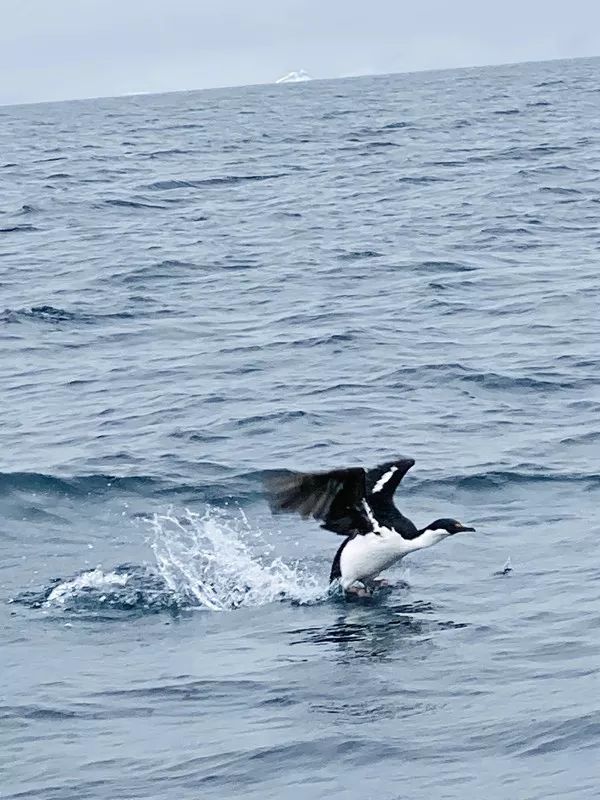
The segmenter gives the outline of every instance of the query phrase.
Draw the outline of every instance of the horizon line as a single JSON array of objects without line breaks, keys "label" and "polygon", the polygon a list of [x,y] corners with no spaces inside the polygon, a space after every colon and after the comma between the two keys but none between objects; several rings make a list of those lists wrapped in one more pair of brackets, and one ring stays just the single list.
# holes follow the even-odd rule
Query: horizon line
[{"label": "horizon line", "polygon": [[[44,100],[29,100],[20,102],[0,103],[2,109],[36,105],[41,105],[100,100],[112,100],[130,97],[157,96],[168,94],[221,91],[223,90],[282,85],[275,80],[271,81],[262,81],[254,83],[226,84],[207,87],[197,87],[157,90],[145,90],[126,92],[115,94],[104,94]],[[424,73],[461,71],[475,69],[510,67],[528,64],[541,64],[568,61],[599,59],[600,55],[586,55],[584,56],[569,56],[546,59],[536,59],[520,61],[508,61],[480,64],[469,64],[451,67],[431,67],[388,72],[368,72],[349,75],[314,77],[307,81],[302,82],[302,85],[318,82],[352,80],[362,78],[420,74]],[[288,86],[297,84],[284,84]]]}]

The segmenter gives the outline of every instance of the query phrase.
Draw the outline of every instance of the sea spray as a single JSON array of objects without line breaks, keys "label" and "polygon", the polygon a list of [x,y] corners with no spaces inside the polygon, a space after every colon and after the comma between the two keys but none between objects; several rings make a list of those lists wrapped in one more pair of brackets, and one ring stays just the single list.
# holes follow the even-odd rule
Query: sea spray
[{"label": "sea spray", "polygon": [[314,602],[326,594],[326,587],[319,585],[315,577],[304,571],[297,563],[285,564],[280,557],[273,557],[272,547],[268,546],[262,533],[252,528],[246,516],[241,510],[234,516],[229,511],[208,507],[201,514],[186,510],[183,516],[178,516],[171,510],[165,514],[156,514],[151,521],[152,531],[151,546],[155,556],[158,569],[168,589],[184,603],[196,605],[215,611],[219,611],[246,606],[258,606],[278,600],[290,600],[302,603]]}]

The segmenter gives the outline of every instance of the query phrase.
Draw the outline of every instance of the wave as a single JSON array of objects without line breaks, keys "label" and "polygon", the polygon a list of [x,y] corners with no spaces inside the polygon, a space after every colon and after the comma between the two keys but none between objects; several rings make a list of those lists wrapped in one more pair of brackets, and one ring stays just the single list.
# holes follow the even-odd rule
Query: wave
[{"label": "wave", "polygon": [[553,186],[542,186],[537,190],[541,192],[567,196],[570,195],[581,195],[584,193],[582,191],[574,188]]},{"label": "wave", "polygon": [[34,232],[40,230],[36,226],[29,224],[17,224],[4,227],[0,227],[0,234],[14,233],[19,232]]},{"label": "wave", "polygon": [[48,305],[41,305],[27,308],[7,309],[0,313],[0,322],[9,323],[17,323],[32,322],[49,323],[57,325],[63,323],[88,324],[100,323],[112,320],[130,319],[145,315],[142,311],[135,312],[130,310],[107,313],[73,311]]},{"label": "wave", "polygon": [[569,145],[552,145],[547,143],[545,144],[530,146],[512,146],[498,152],[472,155],[465,158],[465,163],[485,163],[497,161],[530,161],[532,157],[551,155],[557,155],[574,149]]},{"label": "wave", "polygon": [[439,260],[426,260],[415,265],[414,267],[415,271],[424,272],[469,272],[478,270],[476,266],[459,262]]},{"label": "wave", "polygon": [[462,160],[450,159],[445,159],[443,160],[437,160],[426,162],[426,166],[443,167],[462,167],[466,163]]},{"label": "wave", "polygon": [[54,578],[48,585],[37,590],[28,590],[20,593],[10,601],[35,609],[42,608],[79,614],[88,613],[95,617],[107,618],[108,613],[120,612],[153,613],[168,611],[176,613],[181,610],[178,598],[169,592],[158,571],[150,567],[128,564],[124,564],[104,572],[100,566],[65,579]]},{"label": "wave", "polygon": [[595,442],[600,440],[600,431],[590,431],[590,432],[579,434],[561,439],[561,444],[583,444]]},{"label": "wave", "polygon": [[423,185],[425,184],[443,182],[448,179],[442,177],[436,176],[429,176],[425,175],[423,176],[404,176],[397,178],[397,182],[400,183],[410,185]]},{"label": "wave", "polygon": [[373,250],[354,250],[342,254],[338,256],[339,260],[345,261],[349,261],[358,260],[366,258],[373,258],[382,257],[383,254],[377,251]]},{"label": "wave", "polygon": [[[434,380],[442,380],[447,383],[452,380],[462,383],[475,384],[489,390],[520,391],[527,389],[543,392],[560,391],[567,389],[574,389],[584,384],[587,379],[581,379],[576,383],[566,379],[558,374],[550,379],[547,372],[526,375],[520,374],[506,374],[489,371],[481,371],[464,365],[460,363],[442,363],[421,364],[417,366],[397,369],[377,376],[378,382],[385,382],[388,387],[395,388],[409,383],[413,384],[418,380],[429,384]],[[430,302],[439,305],[443,305],[441,301],[436,299]]]},{"label": "wave", "polygon": [[7,322],[19,322],[29,320],[48,322],[61,322],[77,320],[87,320],[87,316],[48,305],[42,305],[19,309],[6,309],[0,313],[0,321]]},{"label": "wave", "polygon": [[389,141],[372,141],[368,142],[363,142],[365,149],[364,151],[367,155],[370,150],[381,148],[399,147],[400,145],[397,143]]},{"label": "wave", "polygon": [[[171,501],[178,497],[181,502],[200,502],[218,506],[254,502],[262,497],[262,481],[266,472],[262,470],[239,472],[214,462],[194,462],[190,467],[190,474],[202,475],[203,479],[177,480],[154,475],[129,475],[121,476],[102,473],[70,476],[65,476],[36,472],[0,472],[0,497],[7,497],[16,494],[26,494],[45,495],[54,497],[79,498],[102,497],[106,495],[123,495]],[[179,432],[179,437],[190,437],[190,432]]]},{"label": "wave", "polygon": [[456,489],[475,490],[485,491],[511,485],[537,484],[544,483],[558,483],[581,484],[600,489],[600,473],[560,472],[553,472],[549,470],[544,470],[534,465],[530,468],[519,470],[491,470],[462,476],[458,475],[438,478],[419,479],[417,483],[417,490],[422,487],[426,489],[448,487]]},{"label": "wave", "polygon": [[391,130],[402,129],[408,127],[412,127],[411,123],[403,121],[399,121],[395,122],[389,123],[382,127],[382,130]]},{"label": "wave", "polygon": [[146,185],[144,189],[157,191],[161,191],[186,188],[200,188],[213,185],[232,185],[242,183],[258,181],[265,181],[285,177],[288,173],[274,173],[276,174],[258,175],[234,175],[193,180],[174,179],[157,181]]},{"label": "wave", "polygon": [[175,124],[163,127],[163,130],[193,130],[198,129],[203,130],[205,127],[204,123],[181,123],[179,124]]},{"label": "wave", "polygon": [[301,410],[289,411],[274,412],[258,415],[251,415],[237,419],[235,423],[236,429],[241,429],[259,424],[270,423],[279,426],[299,419],[306,420],[318,420],[319,416],[314,413]]},{"label": "wave", "polygon": [[173,278],[177,271],[193,269],[199,270],[199,266],[193,262],[175,259],[166,259],[162,261],[150,264],[139,267],[129,272],[121,273],[120,280],[125,284],[142,284],[148,281],[164,280]]},{"label": "wave", "polygon": [[86,496],[108,492],[126,491],[148,495],[159,496],[164,493],[184,493],[192,490],[197,491],[197,487],[190,484],[173,483],[153,476],[114,476],[106,474],[94,474],[66,477],[34,472],[0,472],[0,496],[18,491],[70,496]]},{"label": "wave", "polygon": [[162,158],[166,156],[181,155],[188,155],[193,153],[194,151],[189,149],[173,148],[166,148],[168,149],[157,150],[144,154],[150,159],[157,159]]},{"label": "wave", "polygon": [[[18,493],[30,493],[70,497],[87,497],[108,494],[130,494],[158,499],[164,498],[189,497],[216,507],[237,503],[241,504],[259,501],[263,494],[263,480],[275,469],[294,466],[290,464],[275,464],[271,467],[240,472],[220,464],[210,462],[196,463],[189,468],[201,473],[204,481],[181,481],[150,475],[134,475],[120,476],[99,473],[75,476],[62,476],[32,472],[0,472],[0,497]],[[596,472],[554,472],[537,463],[500,471],[492,469],[464,475],[451,474],[430,478],[411,476],[411,484],[417,492],[422,487],[429,489],[433,485],[460,488],[477,488],[496,487],[500,485],[547,482],[600,485],[600,474]],[[319,423],[319,417],[300,411],[283,414],[258,415],[239,419],[236,428],[250,427],[264,422],[276,427],[282,423],[308,418]],[[204,441],[203,435],[192,431],[177,430],[173,436],[194,441]],[[595,441],[599,434],[591,433],[582,436],[562,439],[562,444]]]},{"label": "wave", "polygon": [[119,199],[105,199],[104,204],[116,207],[139,209],[143,208],[148,209],[157,209],[164,210],[166,206],[147,202]]},{"label": "wave", "polygon": [[576,387],[576,384],[567,381],[555,380],[549,380],[527,376],[512,376],[491,372],[476,373],[468,374],[462,376],[463,381],[479,384],[488,389],[503,389],[510,390],[537,389],[545,391],[561,391],[565,389],[572,389]]},{"label": "wave", "polygon": [[[67,160],[67,155],[61,156],[53,156],[34,160],[33,163],[39,164],[44,163],[49,163]],[[53,151],[48,151],[51,152]]]}]

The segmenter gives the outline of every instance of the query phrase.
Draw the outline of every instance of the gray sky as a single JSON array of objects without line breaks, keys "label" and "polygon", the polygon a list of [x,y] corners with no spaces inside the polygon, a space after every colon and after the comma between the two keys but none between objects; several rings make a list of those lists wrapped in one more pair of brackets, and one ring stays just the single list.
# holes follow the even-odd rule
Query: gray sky
[{"label": "gray sky", "polygon": [[600,2],[596,0],[345,0],[91,0],[0,0],[0,104],[151,91],[163,91],[272,81],[288,71],[304,67],[314,78],[592,55],[600,55]]}]

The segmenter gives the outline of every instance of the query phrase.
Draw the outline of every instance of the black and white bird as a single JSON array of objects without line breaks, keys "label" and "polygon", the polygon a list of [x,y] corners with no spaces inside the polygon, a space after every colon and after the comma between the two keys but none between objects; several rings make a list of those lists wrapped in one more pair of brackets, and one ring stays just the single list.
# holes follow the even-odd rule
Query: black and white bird
[{"label": "black and white bird", "polygon": [[330,575],[330,581],[339,581],[344,591],[367,595],[377,586],[385,583],[374,579],[382,572],[412,552],[429,547],[452,535],[476,530],[450,518],[438,519],[420,530],[397,509],[393,501],[394,494],[402,478],[415,463],[413,459],[404,458],[386,462],[370,470],[359,467],[334,470],[329,472],[303,473],[284,470],[271,473],[264,481],[270,508],[273,513],[298,513],[305,519],[311,517],[322,522],[321,527],[345,537],[334,558]]}]

